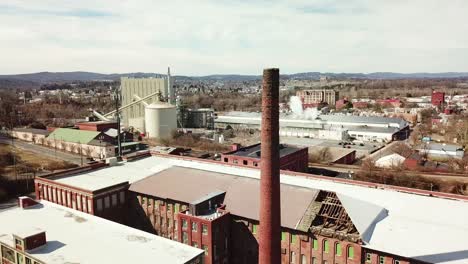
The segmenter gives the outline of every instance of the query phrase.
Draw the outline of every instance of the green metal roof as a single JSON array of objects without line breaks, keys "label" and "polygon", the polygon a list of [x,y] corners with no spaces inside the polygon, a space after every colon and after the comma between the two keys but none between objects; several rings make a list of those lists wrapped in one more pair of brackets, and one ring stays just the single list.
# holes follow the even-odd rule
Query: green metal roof
[{"label": "green metal roof", "polygon": [[87,144],[94,139],[101,133],[97,131],[78,130],[76,129],[63,128],[59,128],[53,131],[47,138],[53,140],[61,140],[59,141],[78,143]]},{"label": "green metal roof", "polygon": [[129,146],[138,145],[142,143],[139,142],[122,142],[121,145],[122,147]]}]

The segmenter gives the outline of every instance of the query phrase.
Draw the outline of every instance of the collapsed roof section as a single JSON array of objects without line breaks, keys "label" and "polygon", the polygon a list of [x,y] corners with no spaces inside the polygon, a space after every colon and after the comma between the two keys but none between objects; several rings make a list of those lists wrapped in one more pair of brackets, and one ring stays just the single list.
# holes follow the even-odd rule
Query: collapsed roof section
[{"label": "collapsed roof section", "polygon": [[[306,188],[281,183],[281,222],[283,227],[330,237],[334,237],[355,242],[369,242],[374,226],[387,214],[385,209],[372,204],[332,192]],[[151,196],[185,202],[190,204],[215,192],[222,193],[222,203],[231,214],[254,220],[259,220],[259,180],[254,178],[240,177],[230,174],[173,166],[130,185],[130,191]]]}]

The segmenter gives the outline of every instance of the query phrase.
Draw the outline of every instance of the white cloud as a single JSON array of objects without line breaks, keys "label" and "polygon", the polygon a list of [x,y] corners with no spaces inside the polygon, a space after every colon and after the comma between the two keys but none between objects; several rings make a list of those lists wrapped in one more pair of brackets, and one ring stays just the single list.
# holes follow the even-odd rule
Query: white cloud
[{"label": "white cloud", "polygon": [[217,73],[236,73],[259,74],[263,67],[278,66],[284,72],[318,71],[349,72],[395,71],[400,72],[417,72],[468,71],[468,24],[464,20],[468,2],[463,0],[444,1],[440,0],[326,0],[269,0],[244,1],[240,0],[157,1],[151,0],[119,1],[89,0],[44,0],[40,1],[20,0],[9,0],[7,4],[0,5],[0,74],[25,72],[86,70],[106,73],[143,71],[150,72],[163,72],[169,64],[176,74],[197,75]]}]

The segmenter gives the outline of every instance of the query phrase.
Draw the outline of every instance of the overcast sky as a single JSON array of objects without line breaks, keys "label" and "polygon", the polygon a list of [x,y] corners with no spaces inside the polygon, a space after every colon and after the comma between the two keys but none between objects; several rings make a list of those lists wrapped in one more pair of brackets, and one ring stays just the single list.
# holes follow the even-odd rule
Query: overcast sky
[{"label": "overcast sky", "polygon": [[169,64],[176,75],[202,75],[219,73],[260,74],[263,67],[279,67],[282,73],[290,73],[311,71],[332,72],[371,72],[382,71],[405,72],[433,72],[468,71],[468,0],[223,0],[112,0],[1,0],[0,5],[0,74],[21,73],[44,71],[91,71],[105,73],[142,72],[165,72]]}]

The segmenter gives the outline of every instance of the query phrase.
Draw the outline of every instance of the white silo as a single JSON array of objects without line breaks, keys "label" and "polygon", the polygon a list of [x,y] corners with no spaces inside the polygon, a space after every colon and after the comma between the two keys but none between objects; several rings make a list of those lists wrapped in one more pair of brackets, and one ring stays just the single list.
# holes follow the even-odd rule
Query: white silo
[{"label": "white silo", "polygon": [[154,103],[156,104],[151,104],[145,107],[145,124],[146,136],[150,138],[165,138],[170,137],[171,131],[177,129],[177,120],[176,107],[172,105],[165,103]]}]

